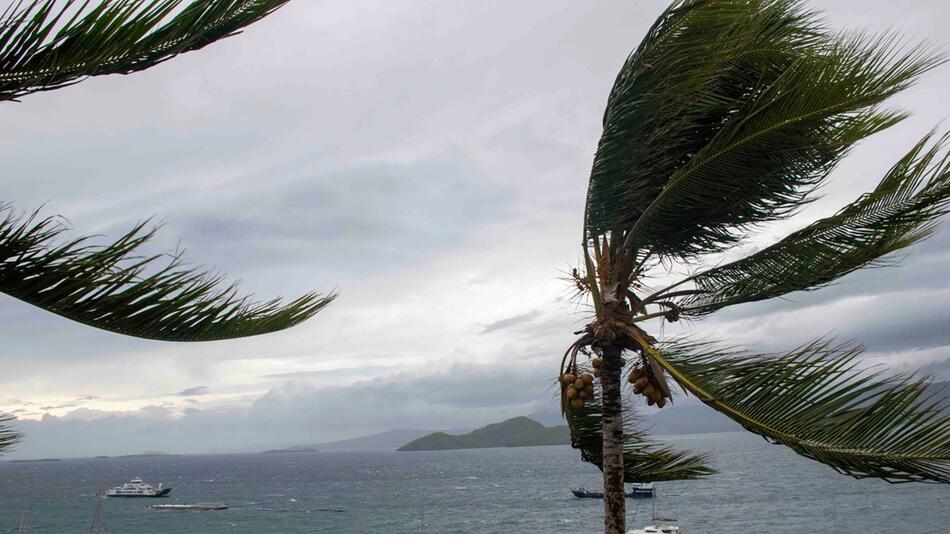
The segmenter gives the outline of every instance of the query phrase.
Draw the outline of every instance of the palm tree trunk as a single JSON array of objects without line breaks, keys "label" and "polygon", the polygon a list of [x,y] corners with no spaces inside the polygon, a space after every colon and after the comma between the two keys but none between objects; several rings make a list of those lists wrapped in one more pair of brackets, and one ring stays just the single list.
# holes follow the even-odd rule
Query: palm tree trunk
[{"label": "palm tree trunk", "polygon": [[623,452],[623,434],[621,392],[621,378],[622,370],[621,347],[613,345],[603,347],[604,363],[601,376],[603,415],[603,465],[604,487],[604,534],[625,534],[625,506]]}]

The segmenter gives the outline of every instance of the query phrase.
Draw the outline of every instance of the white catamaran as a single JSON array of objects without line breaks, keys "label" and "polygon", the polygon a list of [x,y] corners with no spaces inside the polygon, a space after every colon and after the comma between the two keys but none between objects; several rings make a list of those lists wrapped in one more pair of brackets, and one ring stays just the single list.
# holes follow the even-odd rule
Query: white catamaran
[{"label": "white catamaran", "polygon": [[652,502],[652,522],[653,524],[642,529],[632,530],[627,534],[681,534],[681,531],[675,519],[662,518],[656,515],[656,505],[658,498],[658,493],[654,490]]},{"label": "white catamaran", "polygon": [[681,532],[675,520],[668,520],[660,518],[654,518],[654,525],[648,526],[643,529],[641,529],[630,531],[630,534],[680,534]]}]

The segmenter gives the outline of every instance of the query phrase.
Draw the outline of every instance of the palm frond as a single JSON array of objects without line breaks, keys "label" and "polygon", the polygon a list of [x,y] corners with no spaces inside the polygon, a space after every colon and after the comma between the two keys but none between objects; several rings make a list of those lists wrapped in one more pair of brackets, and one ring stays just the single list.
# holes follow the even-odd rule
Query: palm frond
[{"label": "palm frond", "polygon": [[13,416],[6,414],[0,414],[0,456],[12,449],[12,447],[18,443],[20,439],[20,435],[15,431],[5,424],[15,419]]},{"label": "palm frond", "polygon": [[603,132],[594,161],[588,192],[586,225],[590,236],[600,235],[612,230],[631,227],[664,187],[672,175],[716,135],[735,100],[743,95],[749,83],[736,63],[744,56],[763,54],[762,61],[787,62],[813,44],[819,31],[811,15],[777,7],[760,11],[757,18],[750,17],[750,2],[691,0],[682,0],[673,3],[658,19],[639,46],[626,60],[612,88],[603,119]]},{"label": "palm frond", "polygon": [[237,284],[225,285],[221,276],[183,267],[180,256],[176,255],[163,262],[161,256],[139,257],[135,252],[154,235],[155,229],[147,230],[144,222],[106,246],[91,245],[88,236],[56,244],[67,228],[56,217],[18,216],[10,206],[0,208],[0,291],[16,298],[72,320],[98,328],[135,337],[168,341],[210,341],[258,335],[292,327],[310,318],[333,300],[335,295],[307,294],[286,304],[280,299],[257,302],[246,296],[239,296]]},{"label": "palm frond", "polygon": [[[649,439],[636,418],[632,409],[625,409],[624,414],[624,482],[629,483],[696,479],[715,473],[707,464],[708,459],[705,454],[694,454],[664,446]],[[582,459],[603,469],[603,435],[601,406],[595,402],[588,402],[584,408],[576,409],[568,407],[565,413],[571,435],[572,447],[581,451]]]},{"label": "palm frond", "polygon": [[182,53],[197,50],[236,33],[286,4],[288,0],[128,0],[103,0],[93,3],[88,0],[23,0],[12,3],[0,20],[0,100],[11,100],[30,93],[54,89],[75,83],[86,77],[110,74],[126,74],[146,69]]},{"label": "palm frond", "polygon": [[863,371],[856,367],[861,349],[847,346],[835,346],[826,340],[819,340],[780,355],[754,355],[708,344],[682,341],[666,343],[650,353],[678,383],[705,403],[772,442],[786,445],[799,454],[825,464],[839,472],[858,478],[874,477],[893,482],[928,481],[950,483],[950,416],[926,390],[926,381]]},{"label": "palm frond", "polygon": [[950,210],[950,134],[946,134],[928,148],[931,136],[926,136],[888,172],[876,189],[832,216],[818,221],[759,252],[741,260],[708,270],[686,280],[695,283],[697,293],[691,293],[679,302],[681,316],[701,316],[730,305],[773,298],[794,291],[816,289],[862,267],[879,264],[885,256],[915,243],[931,234],[938,218]]},{"label": "palm frond", "polygon": [[904,114],[878,109],[884,100],[912,84],[918,76],[942,61],[924,45],[905,50],[895,38],[829,34],[814,14],[796,0],[679,1],[667,11],[622,69],[610,97],[589,187],[586,228],[590,237],[610,232],[623,234],[628,249],[648,249],[662,256],[686,256],[717,251],[738,241],[741,231],[749,225],[785,217],[810,200],[811,194],[854,143],[901,120]]}]

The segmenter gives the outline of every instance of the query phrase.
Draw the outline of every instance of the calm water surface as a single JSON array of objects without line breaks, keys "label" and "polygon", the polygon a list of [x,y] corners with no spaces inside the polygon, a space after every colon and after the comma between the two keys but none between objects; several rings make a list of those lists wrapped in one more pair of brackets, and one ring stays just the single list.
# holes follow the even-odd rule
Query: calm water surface
[{"label": "calm water surface", "polygon": [[[312,533],[317,532],[426,533],[570,533],[599,532],[602,518],[601,501],[573,498],[569,486],[595,487],[601,482],[597,469],[579,461],[579,453],[565,446],[406,453],[382,452],[267,454],[66,460],[48,463],[0,463],[0,532],[16,532],[27,488],[31,488],[32,533],[88,533],[97,500],[93,495],[98,485],[111,487],[139,475],[148,481],[173,486],[172,496],[159,502],[224,502],[232,508],[216,512],[151,511],[143,507],[154,500],[104,499],[102,511],[106,533]],[[667,440],[680,446],[713,452],[713,464],[721,473],[703,481],[659,484],[658,513],[678,518],[684,534],[725,533],[855,533],[950,534],[950,488],[932,485],[890,485],[879,481],[850,479],[747,434],[732,433],[674,437]],[[650,500],[628,500],[628,524],[632,529],[649,523]]]}]

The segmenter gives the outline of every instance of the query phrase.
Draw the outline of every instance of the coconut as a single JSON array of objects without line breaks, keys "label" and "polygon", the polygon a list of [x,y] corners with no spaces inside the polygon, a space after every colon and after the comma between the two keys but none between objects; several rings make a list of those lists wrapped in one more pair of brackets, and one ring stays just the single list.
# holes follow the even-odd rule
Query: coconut
[{"label": "coconut", "polygon": [[562,376],[562,382],[566,384],[570,384],[574,382],[576,378],[575,375],[571,374],[572,373],[567,373]]},{"label": "coconut", "polygon": [[643,387],[643,391],[642,391],[644,395],[651,398],[654,396],[655,392],[653,385],[648,383]]},{"label": "coconut", "polygon": [[582,380],[588,384],[592,384],[594,378],[591,374],[585,373],[580,376],[581,381]]},{"label": "coconut", "polygon": [[579,409],[583,408],[584,404],[584,401],[580,399],[573,399],[571,402],[571,407],[574,409]]},{"label": "coconut", "polygon": [[633,372],[628,375],[628,382],[632,384],[633,383],[636,381],[636,377]]},{"label": "coconut", "polygon": [[643,389],[647,386],[649,382],[647,378],[645,377],[640,377],[635,380],[635,385],[642,389]]},{"label": "coconut", "polygon": [[601,369],[596,369],[593,374],[595,378],[600,378],[602,375]]},{"label": "coconut", "polygon": [[652,397],[648,397],[647,400],[647,404],[648,406],[652,406],[657,403],[656,402]]},{"label": "coconut", "polygon": [[573,385],[567,387],[566,395],[569,400],[574,400],[577,396],[578,391]]},{"label": "coconut", "polygon": [[661,397],[656,402],[656,403],[659,408],[663,408],[665,406],[666,402],[665,398]]},{"label": "coconut", "polygon": [[590,398],[590,393],[586,390],[581,390],[577,393],[577,397],[582,400],[586,400]]},{"label": "coconut", "polygon": [[584,389],[585,387],[585,383],[581,378],[577,378],[574,383],[574,387],[579,390]]},{"label": "coconut", "polygon": [[596,357],[592,359],[591,364],[594,369],[598,369],[602,367],[604,362],[603,363],[603,359]]}]

